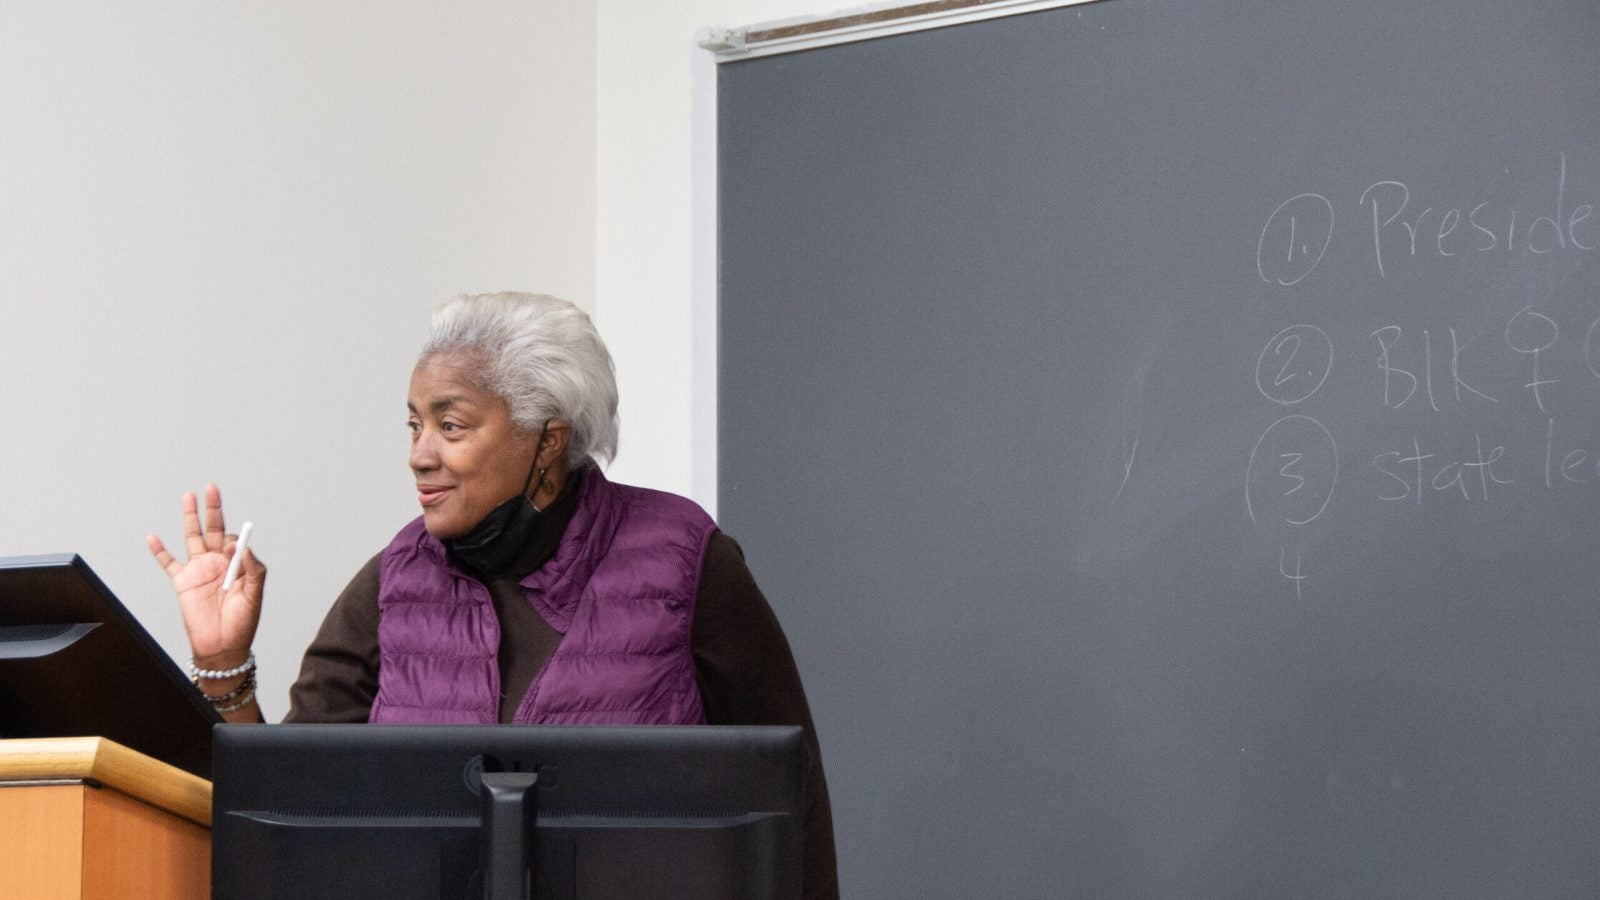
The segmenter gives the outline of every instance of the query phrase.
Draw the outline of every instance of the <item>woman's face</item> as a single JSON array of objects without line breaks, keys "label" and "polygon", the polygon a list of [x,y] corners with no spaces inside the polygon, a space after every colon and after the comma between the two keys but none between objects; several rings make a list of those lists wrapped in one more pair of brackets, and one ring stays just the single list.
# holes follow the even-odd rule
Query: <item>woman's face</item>
[{"label": "woman's face", "polygon": [[513,424],[506,401],[477,385],[469,375],[471,360],[447,353],[431,357],[413,370],[407,403],[412,441],[409,462],[415,477],[426,529],[436,538],[447,539],[463,536],[497,506],[521,492],[533,462],[538,435],[520,431]]}]

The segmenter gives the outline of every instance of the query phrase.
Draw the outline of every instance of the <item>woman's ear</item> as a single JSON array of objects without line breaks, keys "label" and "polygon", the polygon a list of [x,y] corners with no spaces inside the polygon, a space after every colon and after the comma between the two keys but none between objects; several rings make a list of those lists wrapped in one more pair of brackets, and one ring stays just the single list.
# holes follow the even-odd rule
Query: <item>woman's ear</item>
[{"label": "woman's ear", "polygon": [[537,468],[542,470],[554,468],[565,459],[571,436],[571,427],[565,420],[553,419],[544,428],[543,435],[536,458]]}]

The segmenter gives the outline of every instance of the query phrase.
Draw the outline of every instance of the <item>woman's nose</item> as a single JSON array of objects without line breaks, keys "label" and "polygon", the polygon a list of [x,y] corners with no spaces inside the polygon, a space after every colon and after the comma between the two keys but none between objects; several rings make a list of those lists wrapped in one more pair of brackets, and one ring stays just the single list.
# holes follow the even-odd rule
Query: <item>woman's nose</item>
[{"label": "woman's nose", "polygon": [[409,459],[409,466],[415,471],[427,471],[438,467],[438,456],[435,441],[426,429],[412,441]]}]

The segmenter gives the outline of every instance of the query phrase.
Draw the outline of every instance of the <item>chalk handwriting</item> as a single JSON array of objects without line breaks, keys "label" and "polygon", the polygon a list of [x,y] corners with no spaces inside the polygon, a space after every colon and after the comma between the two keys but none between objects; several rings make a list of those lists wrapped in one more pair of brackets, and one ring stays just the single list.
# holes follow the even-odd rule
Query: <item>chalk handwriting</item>
[{"label": "chalk handwriting", "polygon": [[1559,337],[1559,327],[1554,320],[1526,306],[1511,318],[1506,327],[1506,344],[1516,352],[1531,355],[1532,380],[1523,386],[1531,391],[1540,412],[1547,412],[1541,388],[1561,383],[1561,378],[1540,378],[1540,354],[1554,345]]},{"label": "chalk handwriting", "polygon": [[[1369,336],[1377,343],[1376,366],[1383,374],[1382,402],[1385,407],[1397,409],[1402,407],[1422,388],[1431,410],[1440,411],[1439,401],[1434,390],[1434,376],[1433,337],[1428,330],[1422,329],[1422,377],[1406,367],[1396,358],[1405,336],[1405,330],[1399,325],[1387,325],[1372,332]],[[1457,404],[1463,403],[1463,391],[1484,401],[1498,403],[1499,399],[1475,387],[1463,378],[1461,363],[1462,351],[1472,344],[1470,340],[1463,344],[1455,328],[1449,328],[1450,348],[1449,378],[1452,384],[1452,396]]]},{"label": "chalk handwriting", "polygon": [[1285,329],[1269,340],[1258,358],[1256,369],[1256,382],[1258,389],[1267,399],[1282,405],[1292,405],[1306,400],[1320,389],[1333,368],[1333,342],[1322,329],[1308,325],[1296,325]]},{"label": "chalk handwriting", "polygon": [[1420,438],[1413,437],[1410,451],[1388,451],[1377,454],[1371,460],[1373,467],[1393,481],[1389,486],[1389,493],[1379,493],[1378,498],[1389,501],[1413,500],[1417,506],[1423,505],[1425,495],[1431,492],[1459,493],[1463,500],[1473,500],[1469,482],[1475,478],[1483,501],[1490,500],[1490,484],[1509,485],[1514,480],[1497,475],[1494,466],[1507,454],[1506,446],[1496,446],[1485,455],[1481,435],[1474,434],[1476,456],[1466,459],[1447,459],[1437,452],[1424,452]]},{"label": "chalk handwriting", "polygon": [[1555,488],[1558,483],[1587,484],[1600,480],[1600,454],[1584,448],[1570,449],[1563,453],[1557,447],[1555,419],[1548,419],[1547,424],[1544,460],[1544,480],[1547,488]]},{"label": "chalk handwriting", "polygon": [[1294,564],[1294,570],[1292,574],[1286,570],[1286,551],[1281,549],[1280,554],[1279,574],[1294,583],[1296,600],[1303,600],[1302,583],[1308,576],[1302,573],[1302,553],[1298,550]]},{"label": "chalk handwriting", "polygon": [[1600,319],[1596,319],[1590,326],[1586,334],[1584,345],[1584,359],[1589,372],[1597,378],[1600,378],[1600,369],[1596,369],[1594,341],[1597,326],[1600,326]]},{"label": "chalk handwriting", "polygon": [[[1377,339],[1379,346],[1378,366],[1383,371],[1383,402],[1386,407],[1398,408],[1404,405],[1415,392],[1418,386],[1418,380],[1414,374],[1407,370],[1391,364],[1389,353],[1404,334],[1400,326],[1390,325],[1376,330],[1368,336]],[[1391,377],[1395,375],[1403,376],[1408,382],[1404,396],[1395,401]]]},{"label": "chalk handwriting", "polygon": [[1331,242],[1334,222],[1333,206],[1325,196],[1313,193],[1303,193],[1282,202],[1268,218],[1258,239],[1257,258],[1258,273],[1263,281],[1284,286],[1291,286],[1301,281],[1317,267]]},{"label": "chalk handwriting", "polygon": [[[1542,297],[1535,297],[1504,322],[1503,342],[1477,339],[1486,332],[1469,307],[1460,332],[1435,309],[1416,309],[1420,323],[1370,322],[1371,358],[1381,378],[1381,406],[1407,429],[1403,438],[1376,436],[1372,420],[1357,423],[1367,466],[1356,469],[1354,489],[1357,496],[1420,508],[1446,503],[1490,503],[1518,482],[1535,484],[1541,464],[1546,489],[1600,488],[1600,446],[1582,446],[1562,429],[1555,409],[1600,393],[1600,385],[1578,376],[1576,351]],[[1440,193],[1434,186],[1443,179],[1376,177],[1358,191],[1295,193],[1272,209],[1257,235],[1256,270],[1263,283],[1282,289],[1300,284],[1340,253],[1376,278],[1395,280],[1394,307],[1418,295],[1399,276],[1430,261],[1552,256],[1600,249],[1600,216],[1595,215],[1594,178],[1569,183],[1567,154],[1563,150],[1526,180],[1486,192]],[[1245,473],[1245,507],[1252,526],[1307,526],[1325,515],[1340,481],[1340,448],[1332,428],[1308,414],[1291,414],[1275,419],[1251,446]],[[1259,394],[1280,407],[1301,405],[1323,390],[1333,371],[1333,341],[1321,327],[1303,322],[1280,330],[1260,349],[1253,376]],[[1507,400],[1537,409],[1545,426],[1541,435],[1514,415],[1496,432],[1473,426],[1471,438],[1417,432],[1417,411],[1427,415],[1491,408]],[[1582,341],[1582,368],[1600,382],[1600,317],[1589,322]],[[1279,575],[1295,584],[1296,599],[1304,596],[1304,553],[1280,546]],[[1123,485],[1127,485],[1138,450],[1136,439],[1124,462]],[[1495,297],[1481,309],[1493,309],[1506,298]],[[1335,221],[1351,222],[1335,237]],[[1584,438],[1595,433],[1585,416]],[[1327,419],[1336,429],[1350,424]]]},{"label": "chalk handwriting", "polygon": [[[1370,182],[1355,198],[1356,219],[1368,233],[1372,269],[1380,279],[1390,276],[1402,261],[1426,257],[1448,259],[1494,252],[1541,255],[1559,252],[1591,251],[1600,246],[1600,222],[1591,203],[1572,204],[1568,196],[1567,158],[1564,151],[1557,154],[1543,207],[1521,208],[1499,200],[1480,197],[1417,199],[1408,183],[1391,177]],[[1268,216],[1259,235],[1256,257],[1258,275],[1269,284],[1289,287],[1302,281],[1323,262],[1332,246],[1336,204],[1325,194],[1305,191],[1284,201]]]},{"label": "chalk handwriting", "polygon": [[[1288,524],[1298,526],[1308,524],[1323,515],[1334,494],[1339,474],[1339,456],[1337,444],[1329,430],[1315,418],[1299,414],[1285,416],[1272,423],[1261,435],[1252,449],[1246,468],[1245,497],[1247,512],[1253,524],[1259,524],[1252,484],[1259,478],[1257,464],[1264,446],[1270,446],[1281,465],[1277,470],[1280,490],[1263,498],[1263,504],[1270,502],[1282,507],[1278,514]],[[1288,498],[1304,489],[1306,494],[1289,503],[1282,503],[1280,498]],[[1309,476],[1297,470],[1305,461]],[[1281,444],[1303,449],[1284,449]],[[1309,454],[1313,462],[1305,460]]]}]

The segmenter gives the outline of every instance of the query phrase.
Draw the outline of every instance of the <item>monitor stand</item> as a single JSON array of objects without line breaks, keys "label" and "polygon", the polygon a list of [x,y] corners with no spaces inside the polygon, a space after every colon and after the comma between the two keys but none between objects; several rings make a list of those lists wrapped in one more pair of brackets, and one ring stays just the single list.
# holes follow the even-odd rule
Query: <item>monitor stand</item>
[{"label": "monitor stand", "polygon": [[532,772],[483,772],[482,777],[482,816],[481,837],[483,850],[484,900],[530,900],[533,880],[533,842],[536,819],[536,786],[538,775]]}]

